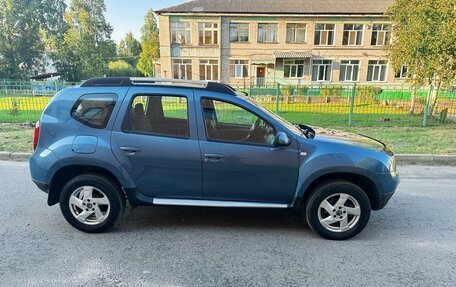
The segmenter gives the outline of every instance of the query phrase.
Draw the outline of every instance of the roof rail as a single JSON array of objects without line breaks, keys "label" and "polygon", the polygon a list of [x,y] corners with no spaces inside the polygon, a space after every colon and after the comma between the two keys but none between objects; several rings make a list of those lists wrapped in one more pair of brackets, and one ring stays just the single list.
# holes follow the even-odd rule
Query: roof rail
[{"label": "roof rail", "polygon": [[108,77],[104,78],[93,78],[86,81],[80,86],[83,87],[118,86],[138,86],[142,85],[159,86],[177,86],[187,88],[197,88],[209,91],[218,92],[227,94],[236,95],[236,90],[227,84],[209,81],[203,81],[183,80],[179,79],[157,78],[135,77],[130,78],[126,77]]}]

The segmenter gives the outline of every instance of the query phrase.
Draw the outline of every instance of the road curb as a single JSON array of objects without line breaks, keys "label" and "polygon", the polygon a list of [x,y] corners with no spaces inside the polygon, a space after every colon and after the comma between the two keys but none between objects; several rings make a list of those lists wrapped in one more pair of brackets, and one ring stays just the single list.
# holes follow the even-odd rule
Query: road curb
[{"label": "road curb", "polygon": [[456,155],[443,155],[421,154],[397,154],[395,157],[398,165],[431,165],[452,166],[456,166]]},{"label": "road curb", "polygon": [[0,160],[9,160],[10,158],[11,153],[9,152],[0,152]]},{"label": "road curb", "polygon": [[[398,165],[429,165],[452,166],[456,166],[456,155],[443,155],[421,154],[396,154],[395,157]],[[27,161],[31,155],[31,153],[27,153],[19,152],[21,153],[1,152],[0,150],[0,160],[9,161]]]}]

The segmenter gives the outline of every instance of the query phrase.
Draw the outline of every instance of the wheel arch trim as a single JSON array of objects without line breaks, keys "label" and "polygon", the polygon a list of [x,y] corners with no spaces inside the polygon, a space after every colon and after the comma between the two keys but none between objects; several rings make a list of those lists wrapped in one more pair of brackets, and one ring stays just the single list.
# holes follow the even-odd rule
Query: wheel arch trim
[{"label": "wheel arch trim", "polygon": [[48,205],[53,205],[59,202],[59,195],[64,185],[70,179],[81,174],[88,173],[95,173],[104,175],[115,181],[124,192],[125,193],[124,189],[134,189],[135,185],[133,181],[123,168],[119,166],[118,167],[101,165],[93,161],[85,161],[75,160],[62,165],[52,174],[50,182],[48,198]]},{"label": "wheel arch trim", "polygon": [[360,186],[369,198],[373,210],[377,210],[379,202],[378,185],[373,178],[374,174],[370,173],[364,169],[355,167],[332,167],[317,171],[307,177],[305,181],[299,186],[297,193],[291,205],[297,211],[302,207],[301,202],[305,201],[314,187],[323,182],[334,180],[345,180]]}]

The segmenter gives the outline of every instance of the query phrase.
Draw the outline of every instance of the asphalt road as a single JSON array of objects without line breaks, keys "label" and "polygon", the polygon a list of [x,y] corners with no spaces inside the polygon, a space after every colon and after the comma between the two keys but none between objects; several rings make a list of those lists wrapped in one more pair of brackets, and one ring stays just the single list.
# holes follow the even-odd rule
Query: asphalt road
[{"label": "asphalt road", "polygon": [[171,207],[142,207],[127,211],[119,227],[108,234],[85,234],[72,228],[62,217],[58,206],[47,207],[45,194],[38,190],[30,181],[27,163],[0,162],[0,286],[239,286],[388,286],[392,285],[411,286],[454,286],[456,281],[456,167],[428,167],[416,166],[400,167],[402,181],[397,192],[385,209],[373,213],[365,230],[354,239],[342,242],[324,240],[313,234],[303,222],[286,211]]}]

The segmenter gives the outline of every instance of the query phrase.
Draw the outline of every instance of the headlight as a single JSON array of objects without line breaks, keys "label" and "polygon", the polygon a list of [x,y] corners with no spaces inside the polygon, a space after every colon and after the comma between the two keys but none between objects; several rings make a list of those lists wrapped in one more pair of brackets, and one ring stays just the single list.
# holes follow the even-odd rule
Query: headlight
[{"label": "headlight", "polygon": [[391,156],[390,159],[389,171],[392,173],[396,173],[396,163],[395,156]]}]

